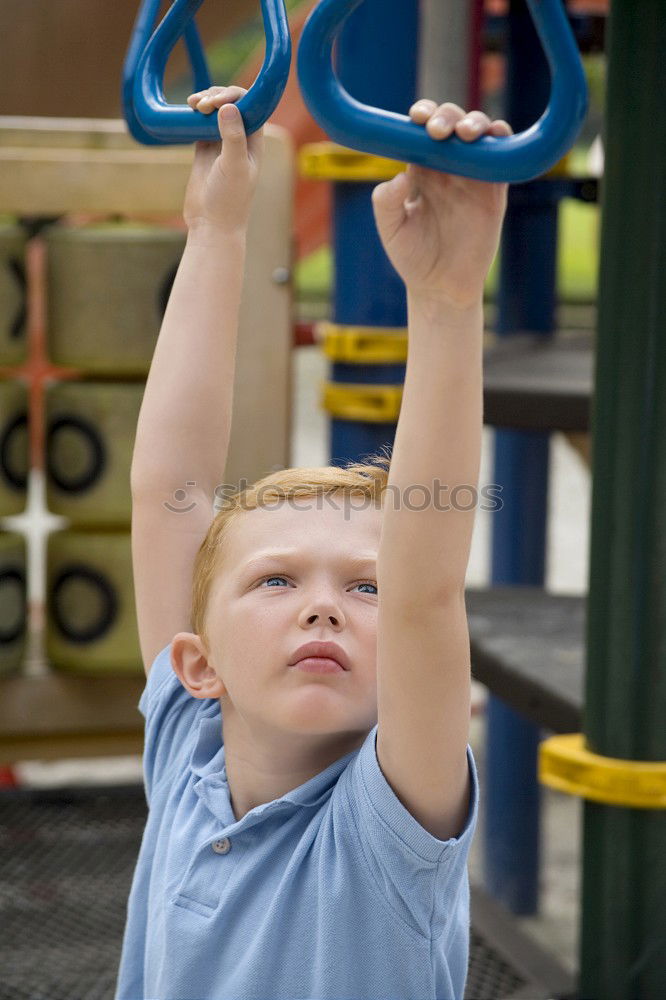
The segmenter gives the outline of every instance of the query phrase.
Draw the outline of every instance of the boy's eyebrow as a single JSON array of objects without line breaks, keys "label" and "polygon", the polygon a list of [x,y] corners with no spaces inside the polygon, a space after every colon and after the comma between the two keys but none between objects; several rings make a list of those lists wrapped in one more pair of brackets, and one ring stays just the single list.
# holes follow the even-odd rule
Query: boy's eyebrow
[{"label": "boy's eyebrow", "polygon": [[[251,569],[255,565],[270,559],[288,558],[294,556],[302,555],[302,551],[297,549],[276,549],[272,550],[266,550],[259,553],[242,565],[241,570],[243,573]],[[343,555],[341,557],[341,562],[357,568],[371,564],[376,564],[377,554],[372,553],[353,554],[347,557]]]}]

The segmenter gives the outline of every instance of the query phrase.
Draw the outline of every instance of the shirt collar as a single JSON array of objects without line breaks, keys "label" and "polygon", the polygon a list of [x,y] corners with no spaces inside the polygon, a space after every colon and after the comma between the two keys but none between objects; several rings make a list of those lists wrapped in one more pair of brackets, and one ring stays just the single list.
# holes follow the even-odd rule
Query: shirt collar
[{"label": "shirt collar", "polygon": [[198,725],[198,734],[191,753],[189,765],[192,773],[198,777],[205,777],[211,774],[219,774],[222,767],[224,746],[223,745],[221,715],[219,711],[214,715],[201,718]]},{"label": "shirt collar", "polygon": [[[224,785],[228,796],[221,716],[218,702],[218,709],[215,715],[200,719],[197,737],[190,758],[189,766],[192,773],[203,781],[194,786]],[[340,775],[352,758],[360,750],[356,749],[335,761],[322,771],[296,788],[286,793],[277,800],[255,807],[250,813],[263,811],[269,807],[276,807],[277,803],[289,803],[294,805],[311,806],[316,805],[328,795]]]}]

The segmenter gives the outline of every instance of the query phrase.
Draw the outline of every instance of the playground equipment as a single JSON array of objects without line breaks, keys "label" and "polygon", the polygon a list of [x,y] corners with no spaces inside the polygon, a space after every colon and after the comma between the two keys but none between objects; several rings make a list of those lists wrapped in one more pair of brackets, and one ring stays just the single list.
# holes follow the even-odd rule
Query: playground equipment
[{"label": "playground equipment", "polygon": [[[38,657],[46,671],[38,678],[25,676],[27,613],[21,616],[22,631],[15,638],[19,581],[27,576],[13,535],[0,550],[0,674],[9,675],[0,700],[0,761],[141,752],[142,728],[136,706],[144,679],[133,605],[130,539],[131,498],[129,490],[132,443],[145,382],[170,289],[185,242],[184,228],[164,224],[179,213],[191,165],[191,149],[137,148],[121,122],[99,120],[7,123],[0,123],[0,204],[5,211],[38,213],[44,230],[26,249],[25,230],[16,224],[0,230],[3,265],[26,261],[28,294],[41,302],[40,283],[48,306],[43,327],[35,325],[17,348],[23,310],[14,268],[2,267],[7,322],[0,335],[0,466],[2,470],[0,513],[11,516],[25,511],[29,467],[43,467],[48,512],[70,519],[69,527],[49,534],[46,556],[44,627],[39,629]],[[223,482],[258,479],[276,466],[289,465],[291,368],[293,339],[292,286],[294,158],[291,138],[280,126],[266,126],[266,158],[259,177],[248,228],[248,252],[241,302],[232,431]],[[156,217],[152,222],[71,220],[65,213],[122,213],[126,206]],[[17,376],[25,376],[33,400],[27,415],[27,386]],[[27,429],[34,447],[29,457]],[[44,266],[35,267],[35,250]]]},{"label": "playground equipment", "polygon": [[[592,417],[593,451],[589,597],[587,609],[584,735],[586,746],[568,777],[583,780],[584,810],[579,989],[581,997],[650,998],[666,995],[666,864],[665,860],[666,714],[666,612],[664,530],[666,495],[666,342],[664,338],[666,245],[663,235],[666,188],[666,110],[656,79],[662,78],[666,27],[663,4],[655,0],[638,6],[629,0],[612,0],[604,135],[605,168],[603,188],[596,374]],[[568,748],[557,739],[544,747],[543,776],[557,778],[550,751],[557,755],[560,776]],[[647,800],[636,806],[635,792],[647,790]],[[598,795],[599,778],[607,778],[605,794]],[[601,775],[597,754],[608,759]],[[634,787],[637,768],[641,787]]]},{"label": "playground equipment", "polygon": [[[148,40],[161,0],[144,0],[135,24],[123,72],[122,95],[124,112],[128,127],[137,140],[145,144],[190,143],[197,140],[220,141],[217,115],[207,116],[186,106],[170,106],[163,97],[162,82],[168,56],[182,36],[188,48],[196,89],[205,89],[211,82],[205,57],[193,18],[204,0],[176,0],[152,35]],[[291,61],[291,39],[284,0],[261,0],[266,40],[266,54],[260,74],[248,92],[237,103],[247,134],[257,131],[271,115],[278,103],[286,85]]]},{"label": "playground equipment", "polygon": [[[160,5],[160,0],[145,0],[138,13],[123,69],[122,82],[122,98],[125,117],[130,133],[139,141],[148,144],[155,144],[158,140],[142,127],[134,107],[134,90],[135,76],[143,55],[147,50],[147,39],[150,38]],[[210,86],[211,82],[205,56],[196,24],[192,19],[185,24],[183,35],[192,71],[195,90],[202,90]],[[166,61],[165,56],[159,77],[159,86],[163,86],[163,77]]]},{"label": "playground equipment", "polygon": [[[441,142],[433,139],[407,116],[370,107],[353,98],[341,84],[332,66],[333,46],[345,23],[362,0],[323,0],[312,10],[302,34],[298,52],[298,70],[302,93],[313,116],[331,137],[347,147],[480,179],[500,181],[524,181],[545,172],[565,154],[576,139],[587,109],[587,87],[577,48],[560,0],[527,0],[550,66],[552,82],[550,102],[540,119],[530,128],[510,137],[485,136],[470,144],[453,135]],[[160,0],[144,0],[136,21],[123,72],[123,107],[129,130],[140,143],[173,143],[220,139],[216,117],[203,115],[187,107],[169,107],[160,86],[168,55],[182,36],[189,50],[196,90],[210,86],[210,78],[193,18],[203,0],[176,0],[146,44]],[[261,0],[266,36],[266,55],[261,72],[247,94],[237,102],[248,134],[261,127],[276,107],[288,79],[291,52],[289,30],[283,0]]]},{"label": "playground equipment", "polygon": [[[664,507],[664,354],[658,326],[665,307],[659,275],[666,266],[658,227],[663,223],[665,111],[651,82],[659,76],[666,29],[660,4],[652,0],[639,9],[627,0],[614,0],[607,114],[605,212],[595,407],[595,505],[588,622],[588,656],[584,727],[591,754],[576,765],[618,761],[615,790],[637,772],[663,788],[664,735],[663,718],[663,550],[659,519]],[[336,385],[333,456],[345,460],[392,438],[406,353],[402,289],[379,256],[366,198],[387,162],[349,152],[344,171],[339,157],[335,202],[336,262],[335,320],[327,334]],[[629,794],[593,800],[591,781],[575,790],[586,797],[580,996],[621,1000],[665,995],[664,980],[664,809],[650,789],[639,810]],[[556,204],[571,179],[550,177],[512,190],[504,235],[498,326],[501,334],[531,329],[545,336],[553,331]],[[497,438],[496,482],[511,482],[514,515],[495,527],[493,584],[543,583],[543,535],[548,455],[544,440],[523,424],[524,437],[509,429]],[[135,707],[140,685],[60,675],[43,685],[41,710],[26,678],[11,679],[3,688],[4,736],[8,720],[14,727],[14,759],[26,759],[26,721],[53,720],[64,739],[51,755],[82,752],[82,743],[65,740],[67,711],[71,730],[85,720],[110,721],[126,742],[107,740],[107,753],[141,749],[140,726],[129,739],[127,720]],[[358,46],[376,37],[377,8],[386,16],[387,0],[379,7],[367,0],[352,15],[339,48],[341,81],[348,91],[373,104],[403,108],[417,93],[414,76],[400,59],[417,49],[409,3],[382,42],[382,52],[358,66]],[[542,50],[523,30],[533,22],[515,2],[510,13],[508,117],[514,127],[529,129],[543,106],[544,76],[533,60]],[[81,163],[88,173],[99,168],[132,173],[136,190],[99,184],[97,207],[139,205],[138,174],[154,174],[155,150],[132,150],[92,143]],[[54,211],[55,185],[30,183],[23,167],[10,176],[16,212]],[[526,812],[489,773],[485,793],[496,793],[520,829],[533,833]],[[352,414],[350,388],[363,389],[384,421]],[[567,747],[554,741],[544,755],[543,780],[553,779]],[[77,203],[61,199],[66,183],[74,185],[71,156],[60,160],[60,211]],[[531,771],[488,753],[526,786]],[[519,867],[503,856],[504,885],[514,886]],[[523,707],[529,705],[537,728],[549,721],[535,712],[533,694],[523,688]],[[551,715],[551,727],[562,733],[582,723],[569,714],[561,727]],[[519,840],[519,864],[530,869],[529,852]],[[636,108],[654,126],[636,129]],[[52,732],[42,732],[42,746],[56,747]],[[185,158],[172,168],[185,179]],[[544,594],[543,615],[549,620],[552,611]],[[478,629],[470,606],[470,636]],[[181,206],[174,195],[168,205],[175,212]],[[393,379],[392,397],[381,383]],[[399,87],[386,99],[394,76]],[[533,657],[532,670],[548,663]],[[32,181],[45,166],[34,164]],[[516,677],[525,677],[514,661]]]},{"label": "playground equipment", "polygon": [[530,179],[547,171],[570,149],[578,133],[587,109],[587,88],[580,58],[561,0],[527,0],[550,66],[552,81],[550,102],[540,119],[531,127],[516,135],[505,137],[484,136],[472,143],[463,141],[454,134],[442,142],[431,138],[422,126],[413,122],[407,116],[370,107],[352,97],[342,85],[332,66],[333,46],[344,24],[362,0],[322,0],[313,10],[304,28],[298,51],[298,70],[302,91],[312,115],[332,138],[348,147],[482,180],[519,182]]}]

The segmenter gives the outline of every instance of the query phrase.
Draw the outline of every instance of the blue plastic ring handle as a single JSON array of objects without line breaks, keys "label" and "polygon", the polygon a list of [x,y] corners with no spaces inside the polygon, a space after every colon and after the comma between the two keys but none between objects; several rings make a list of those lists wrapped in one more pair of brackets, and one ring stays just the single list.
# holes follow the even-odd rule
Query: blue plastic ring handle
[{"label": "blue plastic ring handle", "polygon": [[[193,18],[204,0],[176,0],[141,52],[135,72],[125,77],[132,80],[131,106],[136,130],[132,134],[142,142],[154,144],[169,144],[190,143],[198,140],[219,141],[220,135],[216,114],[205,115],[185,105],[169,105],[164,98],[162,83],[169,54],[181,36],[185,35],[193,64],[192,53],[201,52],[200,69],[206,65],[198,38],[187,34]],[[289,74],[291,59],[291,42],[287,13],[284,0],[261,0],[262,13],[266,40],[265,58],[259,74],[249,90],[236,104],[242,116],[246,133],[250,134],[260,128],[274,111],[284,91]],[[211,85],[207,80],[203,87],[197,81],[197,90]],[[127,112],[128,99],[125,103],[126,119],[130,122]]]},{"label": "blue plastic ring handle", "polygon": [[549,64],[551,76],[551,92],[549,104],[540,119],[527,130],[512,136],[485,136],[467,143],[454,134],[442,141],[431,138],[423,125],[414,122],[407,116],[369,106],[354,99],[342,86],[332,64],[333,46],[345,20],[363,0],[321,0],[308,17],[300,39],[297,64],[301,91],[309,110],[316,121],[333,140],[350,148],[481,180],[500,182],[517,182],[529,180],[546,172],[572,147],[586,114],[588,99],[586,80],[577,47],[561,0],[526,0]]},{"label": "blue plastic ring handle", "polygon": [[[133,93],[134,79],[141,56],[152,33],[160,6],[160,0],[144,0],[137,16],[123,66],[121,98],[125,120],[132,136],[138,141],[147,145],[154,145],[161,142],[142,128],[136,116],[133,101]],[[195,23],[192,19],[187,26],[184,38],[186,44],[193,73],[195,91],[208,88],[211,84],[209,72],[198,31]]]}]

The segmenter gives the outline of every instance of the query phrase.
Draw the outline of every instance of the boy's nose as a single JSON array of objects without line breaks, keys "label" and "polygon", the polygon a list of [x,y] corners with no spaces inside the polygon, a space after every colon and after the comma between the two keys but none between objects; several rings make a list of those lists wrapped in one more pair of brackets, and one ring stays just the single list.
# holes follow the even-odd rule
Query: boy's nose
[{"label": "boy's nose", "polygon": [[315,613],[308,617],[308,622],[313,623],[319,619],[320,617],[325,618],[333,624],[338,626],[339,622],[339,618],[331,613],[326,616]]},{"label": "boy's nose", "polygon": [[340,629],[345,623],[343,610],[337,600],[331,595],[322,594],[305,601],[302,605],[299,620],[301,625],[311,625],[318,622],[327,624]]}]

